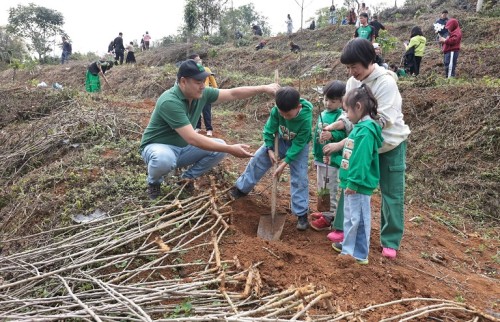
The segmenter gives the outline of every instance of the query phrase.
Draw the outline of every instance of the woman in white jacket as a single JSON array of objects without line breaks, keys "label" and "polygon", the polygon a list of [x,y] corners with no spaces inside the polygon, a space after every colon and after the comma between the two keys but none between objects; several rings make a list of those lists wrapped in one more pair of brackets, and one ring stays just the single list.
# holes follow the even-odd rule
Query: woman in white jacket
[{"label": "woman in white jacket", "polygon": [[[346,87],[346,92],[365,83],[371,88],[378,102],[378,113],[380,117],[379,122],[382,128],[383,144],[379,151],[380,177],[380,188],[382,196],[381,209],[381,233],[382,255],[387,258],[394,259],[400,246],[404,230],[404,198],[407,138],[411,131],[403,120],[402,107],[402,99],[396,82],[397,78],[394,73],[374,63],[376,55],[372,43],[366,39],[356,38],[348,42],[341,53],[341,61],[348,69],[351,76],[347,82]],[[333,230],[327,237],[334,242],[341,242],[343,238],[343,196],[341,196],[333,226]],[[346,117],[341,117],[341,122],[334,123],[324,130],[344,129],[349,133],[353,126]],[[343,141],[325,146],[325,155],[343,148]]]}]

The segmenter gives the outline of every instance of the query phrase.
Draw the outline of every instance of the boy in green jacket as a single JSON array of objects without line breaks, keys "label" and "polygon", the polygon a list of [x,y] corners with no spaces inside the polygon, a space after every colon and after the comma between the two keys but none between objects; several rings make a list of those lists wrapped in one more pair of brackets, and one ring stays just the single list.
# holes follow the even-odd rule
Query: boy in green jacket
[{"label": "boy in green jacket", "polygon": [[[259,148],[248,164],[245,170],[237,180],[230,193],[236,199],[247,195],[275,162],[279,162],[277,169],[273,175],[279,178],[285,167],[290,165],[291,181],[290,193],[292,213],[298,217],[297,229],[302,231],[307,229],[309,225],[307,218],[309,202],[308,156],[311,137],[313,105],[307,100],[300,98],[299,92],[291,87],[283,87],[276,92],[276,104],[273,108],[263,130],[264,145]],[[278,147],[279,157],[274,155],[274,138],[277,131],[279,135]]]},{"label": "boy in green jacket", "polygon": [[327,83],[323,89],[323,101],[325,108],[318,118],[317,125],[314,133],[313,146],[314,163],[317,170],[317,184],[318,192],[326,186],[330,194],[330,207],[329,211],[311,213],[312,220],[311,226],[315,231],[329,230],[337,209],[338,170],[340,166],[342,151],[332,153],[329,157],[329,163],[327,166],[323,149],[324,146],[333,142],[338,142],[342,140],[346,137],[346,132],[343,130],[323,131],[324,127],[335,122],[342,113],[342,99],[346,90],[346,84],[338,80]]}]

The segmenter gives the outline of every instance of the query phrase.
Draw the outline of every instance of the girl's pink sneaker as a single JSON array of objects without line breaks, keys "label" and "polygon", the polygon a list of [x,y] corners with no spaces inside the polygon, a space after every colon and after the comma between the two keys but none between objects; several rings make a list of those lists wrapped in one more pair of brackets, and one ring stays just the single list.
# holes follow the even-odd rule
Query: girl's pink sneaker
[{"label": "girl's pink sneaker", "polygon": [[397,255],[397,251],[395,249],[389,248],[384,247],[382,250],[382,256],[387,258],[390,259],[395,259]]},{"label": "girl's pink sneaker", "polygon": [[334,243],[341,243],[344,239],[344,235],[343,231],[338,230],[334,230],[327,235],[327,239]]}]

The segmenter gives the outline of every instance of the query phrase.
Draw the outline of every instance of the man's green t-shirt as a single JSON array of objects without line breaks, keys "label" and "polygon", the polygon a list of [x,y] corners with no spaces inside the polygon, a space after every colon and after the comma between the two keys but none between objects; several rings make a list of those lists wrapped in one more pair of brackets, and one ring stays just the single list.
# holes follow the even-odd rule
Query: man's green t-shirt
[{"label": "man's green t-shirt", "polygon": [[369,25],[363,26],[361,25],[355,32],[355,37],[363,38],[368,40],[371,41],[372,41],[373,35],[373,28]]},{"label": "man's green t-shirt", "polygon": [[218,98],[219,94],[219,89],[208,87],[205,88],[202,96],[199,100],[193,100],[190,107],[188,101],[177,84],[170,89],[164,92],[158,99],[150,120],[143,134],[140,147],[141,152],[146,145],[153,143],[167,144],[182,147],[187,146],[187,142],[174,130],[190,124],[195,127],[201,115],[203,108],[206,104],[215,102]]}]

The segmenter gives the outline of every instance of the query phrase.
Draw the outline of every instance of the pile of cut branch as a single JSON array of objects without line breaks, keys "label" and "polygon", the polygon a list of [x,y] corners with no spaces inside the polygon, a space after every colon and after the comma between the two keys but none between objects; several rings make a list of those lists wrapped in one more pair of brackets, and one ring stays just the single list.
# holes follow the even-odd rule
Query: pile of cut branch
[{"label": "pile of cut branch", "polygon": [[[75,319],[89,321],[117,321],[125,319],[132,321],[170,320],[181,321],[203,321],[216,320],[239,321],[337,320],[367,317],[379,307],[400,303],[405,300],[372,306],[355,312],[342,312],[332,304],[332,293],[310,285],[289,289],[273,294],[265,294],[257,263],[246,268],[242,267],[235,255],[230,261],[220,257],[219,242],[230,228],[231,209],[227,200],[227,190],[219,190],[212,177],[210,190],[192,197],[184,191],[186,185],[174,189],[154,206],[113,215],[85,224],[75,225],[26,237],[33,247],[22,252],[1,257],[0,265],[0,320],[12,320],[49,321]],[[457,310],[471,317],[484,315],[459,303],[429,299],[408,299],[416,301],[439,301],[439,303],[386,319],[408,319],[438,310],[449,311]],[[19,240],[12,239],[1,241],[4,246]],[[177,274],[181,269],[190,272],[181,277]]]}]

